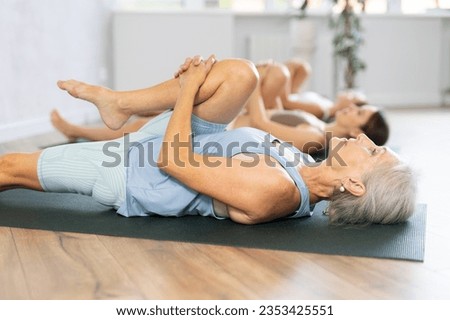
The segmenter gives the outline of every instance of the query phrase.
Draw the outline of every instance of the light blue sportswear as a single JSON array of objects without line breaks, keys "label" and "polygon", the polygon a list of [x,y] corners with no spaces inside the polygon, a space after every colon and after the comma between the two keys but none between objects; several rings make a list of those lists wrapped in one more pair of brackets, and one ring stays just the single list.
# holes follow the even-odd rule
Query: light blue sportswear
[{"label": "light blue sportswear", "polygon": [[[151,215],[172,216],[194,215],[211,216],[222,219],[215,214],[211,197],[196,192],[158,168],[156,164],[162,140],[171,112],[167,112],[150,121],[138,132],[130,134],[127,140],[123,138],[107,142],[99,142],[72,144],[48,149],[43,152],[39,160],[38,173],[41,184],[45,191],[56,192],[73,192],[91,196],[99,202],[117,209],[119,213],[125,216],[147,216]],[[309,203],[309,192],[294,165],[300,160],[305,163],[313,161],[310,157],[303,154],[295,148],[282,142],[275,147],[277,139],[257,129],[243,128],[224,132],[225,125],[205,121],[193,115],[192,120],[193,139],[195,152],[217,156],[231,157],[241,152],[250,153],[267,154],[280,163],[295,182],[301,194],[301,202],[298,208],[290,217],[310,216],[312,210]]]},{"label": "light blue sportswear", "polygon": [[[125,200],[125,178],[126,174],[125,151],[129,145],[146,138],[150,139],[164,136],[172,111],[167,111],[152,119],[139,130],[126,136],[112,141],[89,142],[62,145],[43,150],[38,161],[38,177],[43,190],[47,192],[76,193],[93,197],[97,201],[105,205],[118,209]],[[225,130],[226,125],[208,122],[192,115],[191,123],[194,134],[201,134],[221,132]],[[108,166],[115,158],[114,157],[122,159],[117,164]]]}]

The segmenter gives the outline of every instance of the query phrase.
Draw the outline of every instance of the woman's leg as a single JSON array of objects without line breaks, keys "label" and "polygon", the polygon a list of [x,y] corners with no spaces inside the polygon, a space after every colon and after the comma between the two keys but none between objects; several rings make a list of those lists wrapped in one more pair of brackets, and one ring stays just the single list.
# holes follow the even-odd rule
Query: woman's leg
[{"label": "woman's leg", "polygon": [[[17,188],[25,188],[39,191],[83,194],[92,197],[97,201],[108,206],[117,207],[124,201],[125,183],[124,151],[123,144],[116,140],[106,142],[92,142],[62,145],[46,149],[41,152],[31,153],[13,153],[0,156],[0,191]],[[108,142],[111,146],[108,153],[104,151]]]},{"label": "woman's leg", "polygon": [[78,139],[85,139],[91,141],[101,141],[117,139],[128,133],[134,132],[138,130],[150,120],[150,118],[139,118],[133,121],[129,121],[118,130],[113,130],[106,127],[92,127],[75,125],[63,119],[55,109],[51,114],[51,121],[54,127],[68,138],[69,141],[75,141]]},{"label": "woman's leg", "polygon": [[310,64],[305,61],[297,59],[291,59],[293,60],[288,60],[285,64],[289,71],[290,75],[290,80],[289,93],[298,93],[301,87],[305,82],[308,77],[310,76],[311,72],[311,68]]},{"label": "woman's leg", "polygon": [[286,86],[289,81],[289,72],[285,66],[277,63],[271,63],[257,67],[260,75],[260,85],[261,95],[266,109],[282,109],[283,107],[282,102],[280,98],[284,93]]},{"label": "woman's leg", "polygon": [[[62,145],[45,149],[41,152],[31,153],[13,153],[0,156],[0,191],[17,188],[24,188],[41,191],[67,193],[74,193],[86,195],[107,206],[117,207],[124,201],[125,186],[124,145],[116,140],[106,142],[92,142]],[[110,148],[105,149],[109,144]]]},{"label": "woman's leg", "polygon": [[39,181],[37,169],[38,160],[41,152],[34,153],[13,153],[0,156],[0,191],[21,187],[35,190],[44,191]]},{"label": "woman's leg", "polygon": [[[72,80],[58,82],[58,86],[73,96],[91,102],[96,105],[103,120],[110,129],[117,129],[123,126],[130,116],[135,114],[139,115],[151,112],[161,112],[174,106],[180,89],[178,79],[172,79],[146,89],[130,91],[114,91],[103,87],[95,86]],[[221,123],[228,123],[238,114],[257,84],[258,77],[256,70],[250,61],[235,59],[216,62],[196,96],[194,114],[207,121]]]}]

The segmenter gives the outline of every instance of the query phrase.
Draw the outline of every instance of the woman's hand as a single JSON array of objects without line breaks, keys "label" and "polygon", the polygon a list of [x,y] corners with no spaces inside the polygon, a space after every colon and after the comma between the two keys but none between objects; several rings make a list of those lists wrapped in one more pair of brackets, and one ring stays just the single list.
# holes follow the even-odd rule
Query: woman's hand
[{"label": "woman's hand", "polygon": [[335,117],[336,113],[337,112],[351,106],[356,106],[354,103],[352,94],[343,93],[339,94],[334,105],[328,110],[329,115],[327,115],[331,118]]},{"label": "woman's hand", "polygon": [[[214,64],[217,61],[215,55],[212,55],[204,62],[202,56],[196,56],[192,58],[187,58],[184,62],[179,68],[177,72],[175,72],[174,77],[180,79],[180,86],[187,82],[196,81],[202,81],[198,85],[202,85],[206,78],[206,77]],[[187,81],[185,80],[190,79]]]}]

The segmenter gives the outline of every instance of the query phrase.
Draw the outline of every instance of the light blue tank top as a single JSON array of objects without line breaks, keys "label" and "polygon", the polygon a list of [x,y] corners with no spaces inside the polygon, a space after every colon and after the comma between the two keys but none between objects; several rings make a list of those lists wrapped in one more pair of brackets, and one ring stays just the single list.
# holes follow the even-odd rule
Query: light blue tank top
[{"label": "light blue tank top", "polygon": [[[131,147],[129,151],[129,164],[127,168],[126,199],[117,212],[125,216],[147,216],[151,215],[172,216],[198,215],[205,216],[211,216],[221,219],[214,211],[212,198],[193,190],[158,168],[156,164],[163,137],[153,137],[139,141],[141,145]],[[291,145],[279,140],[267,133],[253,128],[241,128],[212,134],[198,135],[193,137],[194,152],[216,156],[231,157],[239,153],[268,154],[283,167],[294,181],[301,195],[301,202],[297,210],[288,217],[293,218],[311,216],[313,208],[309,202],[309,192],[296,167],[300,162],[306,165],[315,161],[310,156],[302,153]]]}]

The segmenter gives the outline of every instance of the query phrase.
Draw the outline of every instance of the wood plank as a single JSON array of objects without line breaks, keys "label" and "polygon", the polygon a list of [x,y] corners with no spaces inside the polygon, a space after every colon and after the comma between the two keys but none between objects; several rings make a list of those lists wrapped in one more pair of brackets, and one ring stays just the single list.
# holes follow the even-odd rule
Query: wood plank
[{"label": "wood plank", "polygon": [[100,239],[110,251],[133,281],[145,294],[148,299],[306,299],[317,299],[326,296],[330,298],[343,298],[342,289],[355,293],[360,297],[369,298],[365,290],[359,289],[351,282],[346,282],[337,275],[335,270],[327,270],[321,267],[315,262],[317,255],[267,250],[206,245],[176,242],[161,242],[148,240],[128,239],[102,236]]},{"label": "wood plank", "polygon": [[238,280],[228,274],[222,267],[217,265],[207,256],[198,249],[201,245],[196,244],[123,238],[102,236],[100,240],[108,249],[135,284],[145,295],[146,299],[219,299],[244,298],[253,295],[250,290],[239,285]]},{"label": "wood plank", "polygon": [[36,230],[11,229],[17,246],[25,277],[32,299],[114,299],[118,298],[125,299],[139,299],[143,296],[132,284],[121,268],[95,235],[52,232]]},{"label": "wood plank", "polygon": [[[230,259],[220,254],[220,248],[215,249],[219,250],[215,255],[218,263],[225,265],[228,260],[228,264],[234,268],[227,268],[228,272],[232,273],[237,278],[242,285],[251,289],[257,299],[340,299],[344,298],[343,292],[353,292],[359,296],[368,298],[367,293],[355,286],[353,282],[347,282],[342,279],[336,271],[325,268],[318,262],[323,255],[280,251],[256,249],[238,249],[240,253],[239,257]],[[327,255],[327,261],[333,261],[341,258]]]},{"label": "wood plank", "polygon": [[24,275],[20,260],[16,248],[12,234],[11,229],[6,227],[0,227],[0,285],[0,299],[29,299],[30,295],[24,278]]}]

